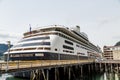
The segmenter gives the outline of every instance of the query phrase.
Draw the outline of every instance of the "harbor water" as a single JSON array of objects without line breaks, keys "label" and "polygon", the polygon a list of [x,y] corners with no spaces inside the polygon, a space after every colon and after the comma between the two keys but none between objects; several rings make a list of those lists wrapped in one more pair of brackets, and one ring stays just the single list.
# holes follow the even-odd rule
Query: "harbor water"
[{"label": "harbor water", "polygon": [[[92,73],[88,75],[82,75],[84,76],[78,79],[74,79],[77,80],[120,80],[120,75],[115,73],[110,73],[104,72],[106,73],[102,73],[92,74]],[[30,79],[17,78],[16,78],[9,74],[4,74],[0,76],[0,80],[28,80]]]},{"label": "harbor water", "polygon": [[3,74],[0,76],[0,80],[29,80],[29,79],[17,78],[9,74]]}]

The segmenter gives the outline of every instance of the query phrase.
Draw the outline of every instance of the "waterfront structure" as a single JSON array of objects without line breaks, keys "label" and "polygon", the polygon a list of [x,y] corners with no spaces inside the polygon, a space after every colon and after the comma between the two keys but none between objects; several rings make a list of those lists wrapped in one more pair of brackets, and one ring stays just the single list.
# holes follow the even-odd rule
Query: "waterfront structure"
[{"label": "waterfront structure", "polygon": [[[42,60],[35,60],[33,61],[20,61],[20,63],[16,62],[17,61],[12,61],[10,62],[8,68],[9,66],[9,71],[8,69],[7,73],[11,74],[10,73],[14,76],[24,78],[30,78],[30,80],[58,80],[58,79],[60,80],[76,80],[72,78],[74,77],[75,79],[77,76],[83,79],[83,75],[86,74],[88,75],[88,73],[93,74],[94,72],[97,73],[102,72],[102,73],[106,72],[110,73],[108,72],[119,73],[120,71],[120,60],[111,60],[109,61],[105,60],[97,62],[94,62],[94,60],[79,60],[81,61],[75,60],[65,60],[61,61],[55,60],[57,61],[51,60],[45,60],[43,64]],[[5,65],[7,64],[6,62],[2,62],[1,64],[0,62],[1,67],[0,68],[0,74],[2,74],[6,73],[6,67]],[[84,78],[87,80],[89,79]],[[43,79],[38,79],[41,78]],[[55,78],[59,78],[57,79]]]},{"label": "waterfront structure", "polygon": [[[88,37],[85,33],[81,32],[80,31],[80,27],[78,26],[71,28],[66,27],[58,25],[51,25],[53,26],[48,26],[37,28],[32,30],[30,27],[30,31],[24,33],[24,37],[15,45],[9,50],[9,59],[12,60],[63,60],[80,59],[87,59],[92,58],[97,59],[101,57],[101,52],[99,48],[94,45],[89,41]],[[6,59],[8,52],[4,53]]]},{"label": "waterfront structure", "polygon": [[106,59],[111,60],[120,60],[120,46],[104,46],[103,49],[104,52],[103,55]]},{"label": "waterfront structure", "polygon": [[109,60],[113,60],[113,54],[112,47],[114,46],[104,46],[103,49],[103,57]]}]

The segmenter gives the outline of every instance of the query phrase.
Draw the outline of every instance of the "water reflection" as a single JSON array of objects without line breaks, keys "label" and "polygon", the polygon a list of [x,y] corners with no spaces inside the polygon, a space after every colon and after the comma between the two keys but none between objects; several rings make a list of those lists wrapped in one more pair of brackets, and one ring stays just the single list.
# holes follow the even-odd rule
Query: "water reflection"
[{"label": "water reflection", "polygon": [[7,80],[8,77],[12,77],[12,75],[6,74],[2,74],[0,78],[0,80]]},{"label": "water reflection", "polygon": [[28,79],[16,78],[9,74],[3,74],[1,75],[0,76],[0,80],[28,80]]},{"label": "water reflection", "polygon": [[115,74],[115,80],[119,80],[119,75],[117,74]]},{"label": "water reflection", "polygon": [[[105,73],[89,74],[91,75],[86,74],[88,75],[84,75],[84,77],[77,79],[73,79],[76,80],[120,80],[120,74],[112,73],[105,72]],[[16,78],[9,74],[4,74],[0,76],[0,80],[28,80],[30,79],[26,79]]]},{"label": "water reflection", "polygon": [[106,73],[101,73],[93,74],[87,75],[89,74],[85,75],[83,75],[85,76],[81,79],[82,78],[78,79],[75,80],[120,80],[120,74],[112,73],[104,72]]},{"label": "water reflection", "polygon": [[97,74],[91,77],[94,77],[90,80],[120,80],[120,78],[119,74],[114,73],[110,73],[106,72],[102,74]]}]

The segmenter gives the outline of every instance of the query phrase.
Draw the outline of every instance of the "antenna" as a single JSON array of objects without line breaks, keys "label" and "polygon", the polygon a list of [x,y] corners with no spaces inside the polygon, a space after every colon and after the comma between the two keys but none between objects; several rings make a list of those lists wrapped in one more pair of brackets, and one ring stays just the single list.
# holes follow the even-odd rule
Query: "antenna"
[{"label": "antenna", "polygon": [[29,24],[29,28],[30,32],[30,34],[32,29],[31,25],[32,24]]}]

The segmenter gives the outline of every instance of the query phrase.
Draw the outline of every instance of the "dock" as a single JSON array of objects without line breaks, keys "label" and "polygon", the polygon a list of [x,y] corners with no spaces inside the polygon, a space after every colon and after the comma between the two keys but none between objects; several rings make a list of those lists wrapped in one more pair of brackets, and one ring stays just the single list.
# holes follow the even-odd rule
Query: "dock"
[{"label": "dock", "polygon": [[8,63],[8,67],[7,64],[7,62],[0,62],[0,72],[3,73],[8,73],[15,72],[19,70],[19,71],[26,70],[27,68],[27,70],[31,69],[44,68],[50,68],[57,67],[66,66],[75,65],[79,65],[80,64],[81,65],[86,64],[90,64],[94,62],[93,60],[78,60],[80,61],[76,60],[37,60],[33,61],[11,61]]},{"label": "dock", "polygon": [[[107,71],[112,72],[116,71],[115,72],[119,73],[120,69],[120,61],[118,60],[104,61],[94,62],[96,61],[92,59],[89,59],[85,60],[42,60],[26,61],[9,61],[8,65],[7,67],[7,62],[0,62],[0,74],[11,73],[9,74],[14,74],[16,76],[27,77],[29,76],[30,79],[31,80],[37,80],[39,77],[39,80],[61,80],[65,79],[67,80],[71,80],[77,77],[77,76],[82,78],[82,76],[84,73],[101,72]],[[27,74],[29,73],[29,75]]]}]

